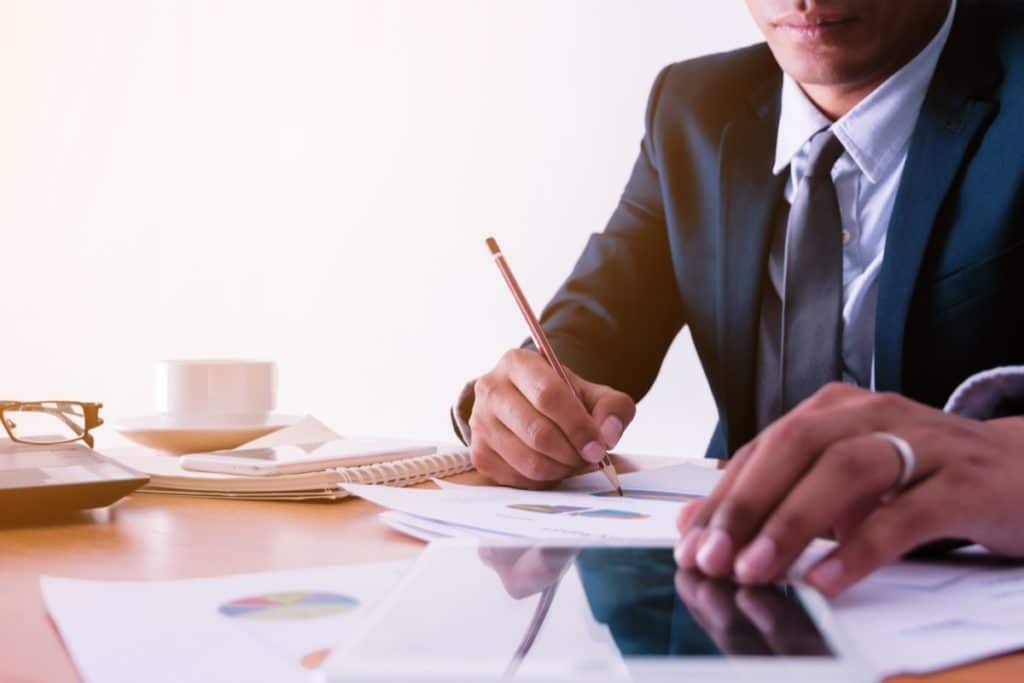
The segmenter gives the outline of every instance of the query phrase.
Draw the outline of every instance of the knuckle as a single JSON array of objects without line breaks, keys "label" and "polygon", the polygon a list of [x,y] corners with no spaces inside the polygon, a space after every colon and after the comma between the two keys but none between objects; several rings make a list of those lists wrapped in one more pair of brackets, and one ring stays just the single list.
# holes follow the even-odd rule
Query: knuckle
[{"label": "knuckle", "polygon": [[515,364],[522,359],[523,350],[518,348],[512,348],[503,353],[498,363],[499,367],[506,368]]},{"label": "knuckle", "polygon": [[804,513],[793,511],[779,511],[772,518],[766,526],[771,537],[781,542],[791,543],[798,540],[802,540],[814,534],[810,517]]},{"label": "knuckle", "polygon": [[478,442],[474,441],[470,449],[471,461],[475,468],[483,474],[487,474],[492,466],[489,449]]},{"label": "knuckle", "polygon": [[516,414],[509,392],[501,392],[503,393],[493,395],[485,407],[488,413],[494,417],[498,421],[507,424]]},{"label": "knuckle", "polygon": [[676,524],[680,532],[685,531],[698,516],[700,503],[699,501],[693,501],[683,506],[679,511],[677,515]]},{"label": "knuckle", "polygon": [[[692,528],[702,528],[707,527],[718,506],[717,502],[709,498],[703,498],[691,503],[683,508],[689,516],[689,526]],[[690,506],[696,508],[691,512],[687,511]],[[680,517],[683,515],[681,511]]]},{"label": "knuckle", "polygon": [[485,402],[492,396],[496,388],[497,383],[491,374],[486,374],[477,379],[474,385],[474,393],[477,404]]},{"label": "knuckle", "polygon": [[798,447],[806,441],[810,432],[809,426],[811,421],[799,414],[792,414],[776,423],[773,436],[775,441],[780,441],[788,447]]},{"label": "knuckle", "polygon": [[826,405],[831,404],[847,396],[851,390],[851,387],[845,383],[837,381],[833,381],[826,384],[815,393],[812,398],[812,403],[817,406]]},{"label": "knuckle", "polygon": [[521,464],[521,471],[524,476],[533,481],[545,481],[551,478],[550,473],[550,468],[546,466],[542,459],[537,457],[530,457],[523,460]]},{"label": "knuckle", "polygon": [[690,520],[689,526],[692,528],[704,528],[708,526],[713,516],[715,509],[706,505],[701,505],[699,509],[695,512]]},{"label": "knuckle", "polygon": [[473,434],[482,433],[484,430],[484,420],[482,416],[482,410],[479,405],[475,405],[473,410],[470,415],[468,423]]},{"label": "knuckle", "polygon": [[720,525],[733,530],[743,530],[755,528],[761,520],[762,514],[760,507],[752,501],[742,497],[731,497],[722,501],[714,515],[716,522]]},{"label": "knuckle", "polygon": [[758,442],[757,437],[755,439],[745,444],[739,449],[735,453],[731,459],[727,462],[727,467],[734,466],[741,469],[743,463],[751,456],[751,454],[755,449]]},{"label": "knuckle", "polygon": [[874,395],[874,402],[877,409],[884,414],[889,415],[899,415],[904,413],[906,409],[907,403],[906,399],[897,393],[893,392],[881,392]]},{"label": "knuckle", "polygon": [[539,384],[536,390],[534,404],[541,411],[546,413],[551,411],[558,405],[561,394],[560,388],[557,384],[547,381]]},{"label": "knuckle", "polygon": [[837,476],[844,480],[852,482],[858,481],[876,471],[880,471],[880,468],[874,467],[864,455],[862,451],[847,443],[841,442],[828,448],[823,456],[823,461],[836,470]]},{"label": "knuckle", "polygon": [[545,419],[541,418],[537,418],[530,421],[526,427],[527,443],[533,450],[540,452],[548,452],[556,447],[557,443],[557,438],[556,429]]},{"label": "knuckle", "polygon": [[799,432],[799,423],[796,417],[791,417],[783,419],[775,423],[771,436],[776,440],[784,442],[791,442]]}]

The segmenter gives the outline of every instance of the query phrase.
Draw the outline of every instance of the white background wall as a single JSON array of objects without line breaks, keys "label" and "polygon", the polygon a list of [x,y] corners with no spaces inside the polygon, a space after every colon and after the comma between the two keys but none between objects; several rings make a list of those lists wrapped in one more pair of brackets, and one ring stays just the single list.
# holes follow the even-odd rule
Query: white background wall
[{"label": "white background wall", "polygon": [[[484,234],[496,234],[537,309],[564,279],[589,233],[604,228],[638,149],[648,88],[660,67],[669,62],[756,41],[758,36],[743,3],[676,0],[376,0],[258,2],[251,0],[0,0],[0,398],[76,398],[105,401],[108,416],[152,413],[152,362],[165,357],[245,357],[277,359],[281,369],[281,411],[313,413],[339,430],[448,438],[447,405],[464,380],[483,371],[526,330],[482,245]],[[714,409],[687,335],[677,342],[623,449],[681,455],[700,454],[713,423]]]}]

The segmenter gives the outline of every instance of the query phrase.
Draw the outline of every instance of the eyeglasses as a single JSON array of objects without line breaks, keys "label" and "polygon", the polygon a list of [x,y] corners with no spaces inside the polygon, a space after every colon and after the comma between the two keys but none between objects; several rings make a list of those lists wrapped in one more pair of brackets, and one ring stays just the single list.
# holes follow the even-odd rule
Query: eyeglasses
[{"label": "eyeglasses", "polygon": [[93,436],[89,432],[103,424],[99,414],[102,404],[96,403],[69,401],[38,401],[32,402],[0,401],[0,422],[13,442],[31,445],[53,445],[70,443],[81,440],[91,448],[94,444]]}]

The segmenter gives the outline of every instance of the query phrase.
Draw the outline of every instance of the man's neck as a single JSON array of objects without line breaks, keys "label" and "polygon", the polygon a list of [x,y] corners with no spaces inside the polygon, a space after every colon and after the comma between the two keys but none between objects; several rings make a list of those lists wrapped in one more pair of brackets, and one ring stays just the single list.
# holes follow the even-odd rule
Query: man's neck
[{"label": "man's neck", "polygon": [[942,27],[950,8],[950,2],[936,3],[936,11],[922,23],[923,30],[906,42],[906,49],[894,53],[893,58],[869,76],[854,83],[832,84],[827,85],[798,83],[807,96],[830,120],[835,121],[842,117],[926,48]]}]

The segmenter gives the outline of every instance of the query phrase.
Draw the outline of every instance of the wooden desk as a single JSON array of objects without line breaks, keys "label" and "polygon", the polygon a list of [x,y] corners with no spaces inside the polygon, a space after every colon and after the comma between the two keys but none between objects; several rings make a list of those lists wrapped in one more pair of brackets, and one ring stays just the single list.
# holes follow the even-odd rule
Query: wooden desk
[{"label": "wooden desk", "polygon": [[[72,663],[44,609],[39,587],[39,575],[44,573],[82,578],[107,579],[172,579],[410,558],[419,552],[423,544],[388,529],[375,519],[380,508],[359,499],[330,504],[239,502],[136,493],[110,510],[82,513],[43,523],[0,527],[0,682],[31,681],[54,683],[79,680]],[[1024,653],[920,679],[940,683],[1024,680]],[[478,481],[474,473],[458,478],[466,482]],[[619,462],[624,471],[630,469],[630,462]]]}]

